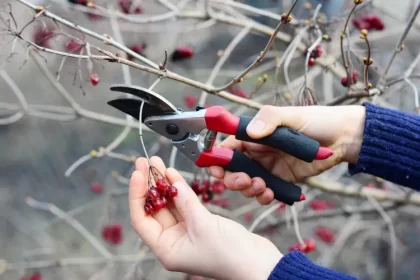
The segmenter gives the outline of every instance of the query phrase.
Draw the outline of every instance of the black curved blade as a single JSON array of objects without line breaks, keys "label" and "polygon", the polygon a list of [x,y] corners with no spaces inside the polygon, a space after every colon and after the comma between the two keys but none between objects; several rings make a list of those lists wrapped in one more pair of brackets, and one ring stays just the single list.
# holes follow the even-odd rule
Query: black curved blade
[{"label": "black curved blade", "polygon": [[[119,85],[113,85],[109,88],[113,91],[124,92],[135,96],[139,98],[145,102],[144,110],[146,108],[146,104],[155,107],[157,111],[179,114],[179,113],[176,107],[164,97],[152,91],[145,88],[140,87],[131,85],[126,85],[123,84]],[[127,110],[133,110],[134,103],[131,105],[127,102]],[[122,111],[125,111],[121,108],[116,108]],[[141,105],[141,100],[140,103]]]},{"label": "black curved blade", "polygon": [[[134,99],[124,98],[122,99],[117,99],[107,102],[109,105],[129,115],[138,120],[139,120],[140,108],[141,108],[142,100]],[[143,106],[142,117],[142,123],[147,118],[153,116],[158,116],[163,115],[174,112],[166,112],[161,110],[156,107],[145,102]]]}]

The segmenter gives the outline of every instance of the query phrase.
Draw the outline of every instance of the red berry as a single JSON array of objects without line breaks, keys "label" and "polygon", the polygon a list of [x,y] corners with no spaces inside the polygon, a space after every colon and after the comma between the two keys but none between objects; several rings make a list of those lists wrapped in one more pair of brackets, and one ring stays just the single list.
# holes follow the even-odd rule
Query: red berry
[{"label": "red berry", "polygon": [[209,193],[203,193],[202,195],[202,199],[204,203],[209,202],[211,199]]},{"label": "red berry", "polygon": [[199,192],[200,185],[199,181],[196,180],[192,182],[191,186],[193,190],[196,194],[199,194]]},{"label": "red berry", "polygon": [[313,210],[318,211],[322,211],[328,208],[328,203],[325,201],[319,200],[315,200],[315,199],[310,202],[310,206]]},{"label": "red berry", "polygon": [[156,212],[160,210],[166,205],[162,198],[156,198],[158,199],[154,199],[153,202],[154,210],[155,208]]},{"label": "red berry", "polygon": [[190,108],[194,108],[197,103],[198,99],[196,96],[189,95],[185,95],[184,97],[184,101],[187,107]]},{"label": "red berry", "polygon": [[214,193],[219,194],[223,193],[225,191],[226,187],[222,180],[217,180],[213,182],[212,182],[209,189]]},{"label": "red berry", "polygon": [[302,194],[301,192],[300,201],[302,201],[306,200],[306,197],[303,192]]},{"label": "red berry", "polygon": [[311,57],[310,59],[309,57],[308,66],[311,67],[315,65],[315,59]]},{"label": "red berry", "polygon": [[172,61],[178,61],[187,59],[193,57],[194,55],[193,49],[190,47],[179,47],[172,53],[171,58]]},{"label": "red berry", "polygon": [[83,45],[76,42],[77,41],[71,40],[67,42],[65,46],[68,51],[71,52],[76,52],[80,51],[83,47]]},{"label": "red berry", "polygon": [[173,198],[177,196],[178,192],[177,188],[174,186],[170,186],[167,191],[168,196],[171,198]]},{"label": "red berry", "polygon": [[148,196],[152,198],[150,199],[155,199],[160,197],[160,194],[156,188],[153,187],[149,189],[148,192]]},{"label": "red berry", "polygon": [[164,196],[160,198],[162,202],[162,208],[165,208],[168,202],[166,197]]},{"label": "red berry", "polygon": [[348,78],[347,77],[343,77],[342,76],[341,81],[342,86],[347,87],[348,87]]},{"label": "red berry", "polygon": [[233,94],[240,97],[245,98],[249,97],[248,96],[242,89],[238,88],[237,88],[232,87],[228,88],[228,91]]},{"label": "red berry", "polygon": [[353,19],[352,24],[353,22],[353,24],[357,29],[361,30],[360,26],[361,22],[361,21],[357,19]]},{"label": "red berry", "polygon": [[91,73],[93,74],[90,74],[90,80],[92,84],[93,86],[94,84],[94,86],[98,84],[100,80],[99,76],[95,73]]},{"label": "red berry", "polygon": [[131,10],[134,12],[132,13],[138,14],[143,12],[142,8],[139,6],[137,6],[134,10],[131,9],[132,3],[132,1],[130,0],[121,0],[119,1],[122,11],[127,14],[130,13],[130,9]]},{"label": "red berry", "polygon": [[29,280],[42,280],[41,274],[37,272],[33,273],[29,278]]},{"label": "red berry", "polygon": [[352,79],[354,83],[357,81],[358,75],[356,71],[353,71],[352,74]]},{"label": "red berry", "polygon": [[315,240],[311,239],[307,240],[305,242],[306,245],[305,250],[307,252],[311,252],[315,250],[316,249],[316,245]]},{"label": "red berry", "polygon": [[218,199],[214,199],[210,201],[211,204],[219,206],[225,208],[229,209],[230,208],[230,204],[228,200],[224,198],[216,198]]},{"label": "red berry", "polygon": [[112,244],[116,245],[121,243],[122,239],[122,228],[121,224],[117,223],[109,224],[110,236],[109,242]]},{"label": "red berry", "polygon": [[367,22],[361,22],[359,26],[359,29],[362,30],[364,29],[369,30],[372,28],[371,24]]},{"label": "red berry", "polygon": [[154,209],[152,205],[153,204],[150,204],[146,203],[144,207],[145,213],[148,215],[150,215],[154,213]]},{"label": "red berry", "polygon": [[330,229],[326,227],[317,227],[319,228],[315,229],[315,234],[322,240],[327,243],[333,243],[335,240],[335,233]]},{"label": "red berry", "polygon": [[104,226],[102,229],[102,236],[105,241],[109,241],[111,238],[111,230],[109,226]]},{"label": "red berry", "polygon": [[253,217],[251,212],[248,212],[244,214],[244,217],[245,221],[250,222],[251,221]]},{"label": "red berry", "polygon": [[161,195],[164,195],[166,191],[167,186],[168,188],[168,182],[167,184],[166,180],[162,179],[158,179],[156,182],[156,186],[158,191]]},{"label": "red berry", "polygon": [[91,190],[96,193],[101,193],[103,189],[103,188],[101,184],[95,183],[97,184],[92,184],[91,186]]},{"label": "red berry", "polygon": [[35,32],[33,38],[35,44],[46,48],[51,48],[50,44],[50,40],[52,39],[54,34],[52,30],[43,26],[34,31]]},{"label": "red berry", "polygon": [[101,19],[102,17],[101,15],[94,13],[89,12],[88,14],[87,12],[88,17],[93,20]]},{"label": "red berry", "polygon": [[[144,52],[146,47],[146,44],[136,44],[130,47],[130,49],[134,52],[136,53],[144,56]],[[128,55],[128,59],[131,60],[133,60],[133,57],[130,55]]]}]

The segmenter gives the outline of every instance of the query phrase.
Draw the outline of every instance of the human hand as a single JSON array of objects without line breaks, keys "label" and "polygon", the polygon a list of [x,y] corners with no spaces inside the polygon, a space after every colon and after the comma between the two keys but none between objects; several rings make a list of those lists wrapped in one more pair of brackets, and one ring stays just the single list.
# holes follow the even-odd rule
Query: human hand
[{"label": "human hand", "polygon": [[[247,128],[247,133],[251,138],[258,139],[269,135],[279,126],[289,127],[319,141],[322,146],[330,147],[335,154],[326,160],[318,160],[308,163],[278,150],[263,145],[236,140],[234,136],[229,137],[219,146],[230,149],[237,149],[245,153],[250,157],[259,162],[269,171],[284,180],[295,183],[300,182],[309,177],[317,175],[339,163],[344,162],[357,163],[363,138],[365,111],[364,106],[336,106],[332,107],[322,106],[287,107],[264,106],[257,114]],[[228,189],[235,191],[240,191],[247,197],[255,197],[260,204],[270,204],[274,198],[272,190],[266,187],[265,182],[260,178],[250,178],[246,173],[234,173],[226,172],[220,167],[210,167],[210,173],[215,177],[223,180]]]},{"label": "human hand", "polygon": [[144,207],[148,189],[149,164],[145,158],[139,158],[136,162],[136,169],[133,173],[130,182],[129,199],[131,222],[136,232],[151,249],[166,269],[172,271],[177,271],[222,280],[241,279],[266,280],[282,255],[271,241],[267,239],[249,232],[241,225],[231,220],[210,213],[201,203],[196,195],[183,178],[176,170],[171,168],[167,169],[161,159],[153,156],[150,161],[152,165],[165,175],[168,181],[178,189],[178,195],[168,202],[168,206],[151,216],[145,214]]}]

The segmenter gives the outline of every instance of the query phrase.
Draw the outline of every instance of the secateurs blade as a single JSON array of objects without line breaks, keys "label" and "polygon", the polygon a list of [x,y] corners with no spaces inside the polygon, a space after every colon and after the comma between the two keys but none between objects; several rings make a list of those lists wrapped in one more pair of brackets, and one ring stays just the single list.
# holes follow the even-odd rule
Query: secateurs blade
[{"label": "secateurs blade", "polygon": [[[198,107],[196,111],[189,111],[185,112],[177,108],[162,96],[150,90],[141,87],[129,85],[113,85],[110,90],[132,94],[140,99],[121,98],[109,101],[108,104],[125,113],[143,122],[147,127],[159,134],[171,140],[175,146],[199,167],[220,166],[231,172],[244,172],[252,178],[259,177],[265,181],[267,187],[273,191],[274,198],[289,205],[302,200],[302,191],[300,187],[273,175],[257,162],[238,150],[233,150],[213,146],[218,132],[233,135],[239,140],[265,145],[282,151],[304,161],[322,160],[330,157],[334,152],[328,148],[321,147],[319,142],[296,131],[286,127],[279,127],[269,136],[259,139],[251,139],[246,132],[246,127],[253,118],[248,116],[235,116],[221,106],[213,106],[205,109]],[[199,135],[204,129],[208,130],[203,142],[200,141]],[[142,113],[140,117],[140,109],[143,103]]]}]

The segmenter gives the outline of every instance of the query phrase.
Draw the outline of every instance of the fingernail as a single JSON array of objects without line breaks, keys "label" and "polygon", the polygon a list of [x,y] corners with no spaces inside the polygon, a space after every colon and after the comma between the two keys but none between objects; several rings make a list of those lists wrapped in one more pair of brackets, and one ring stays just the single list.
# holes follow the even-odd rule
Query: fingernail
[{"label": "fingernail", "polygon": [[249,132],[256,133],[257,133],[264,129],[266,125],[264,121],[260,120],[253,120],[248,126],[247,128]]}]

